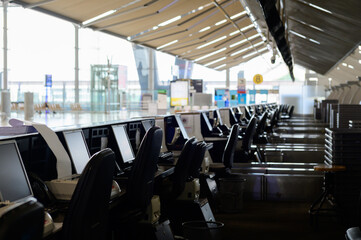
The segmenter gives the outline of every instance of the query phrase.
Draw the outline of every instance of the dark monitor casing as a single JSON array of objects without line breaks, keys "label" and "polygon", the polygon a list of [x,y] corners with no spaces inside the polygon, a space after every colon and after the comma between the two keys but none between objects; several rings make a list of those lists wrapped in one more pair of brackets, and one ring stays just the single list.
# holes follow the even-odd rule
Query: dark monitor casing
[{"label": "dark monitor casing", "polygon": [[[189,138],[187,133],[181,120],[180,115],[171,115],[173,116],[168,116],[164,118],[165,128],[165,137],[166,143],[168,150],[181,150],[184,144],[188,139]],[[173,146],[169,144],[172,140],[174,136],[176,127],[177,128],[179,128],[181,133],[180,136]]]},{"label": "dark monitor casing", "polygon": [[0,143],[0,201],[5,201],[16,202],[33,196],[32,190],[20,153],[15,140],[10,141],[5,141]]}]

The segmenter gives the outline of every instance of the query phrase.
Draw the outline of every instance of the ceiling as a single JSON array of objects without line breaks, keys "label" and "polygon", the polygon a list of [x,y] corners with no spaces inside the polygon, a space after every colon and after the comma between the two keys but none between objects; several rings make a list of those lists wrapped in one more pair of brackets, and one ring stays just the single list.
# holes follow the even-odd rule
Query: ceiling
[{"label": "ceiling", "polygon": [[[11,2],[68,20],[83,27],[87,27],[121,37],[135,43],[150,47],[197,63],[218,70],[223,70],[240,64],[270,50],[273,46],[261,6],[257,0],[101,0],[15,0]],[[280,18],[284,22],[286,43],[291,51],[293,62],[321,74],[326,74],[352,52],[360,44],[361,36],[361,0],[355,0],[340,1],[336,0],[281,0],[277,3],[273,0],[280,13]],[[98,20],[88,21],[98,16]]]},{"label": "ceiling", "polygon": [[[197,63],[214,69],[221,70],[232,67],[268,51],[266,43],[255,27],[239,0],[220,0],[216,1],[204,0],[113,0],[48,0],[42,1],[36,0],[12,1],[12,2],[30,8],[58,16],[82,26],[109,33],[126,39],[132,42],[153,48]],[[104,13],[108,14],[95,21],[89,23],[89,20]]]},{"label": "ceiling", "polygon": [[[361,40],[361,13],[360,15],[361,4],[361,0],[349,0],[345,1],[333,0],[287,0],[273,1],[264,1],[268,4],[276,5],[279,9],[280,15],[285,27],[285,34],[295,63],[323,75],[327,73],[353,51],[359,44]],[[257,20],[260,26],[264,29],[273,27],[267,25],[262,17],[263,11],[257,1],[251,0],[244,0],[253,14],[257,16]]]}]

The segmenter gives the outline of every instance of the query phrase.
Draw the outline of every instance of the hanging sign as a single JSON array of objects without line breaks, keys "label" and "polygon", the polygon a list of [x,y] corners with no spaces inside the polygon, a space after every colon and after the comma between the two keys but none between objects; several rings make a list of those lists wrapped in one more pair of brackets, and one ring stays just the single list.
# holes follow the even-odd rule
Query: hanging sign
[{"label": "hanging sign", "polygon": [[253,81],[255,84],[261,84],[263,81],[263,76],[260,74],[256,74],[255,76],[254,74]]}]

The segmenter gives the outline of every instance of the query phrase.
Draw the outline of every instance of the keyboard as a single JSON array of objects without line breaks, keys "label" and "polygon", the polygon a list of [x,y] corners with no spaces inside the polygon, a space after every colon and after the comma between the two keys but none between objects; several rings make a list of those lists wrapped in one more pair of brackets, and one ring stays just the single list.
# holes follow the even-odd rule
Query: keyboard
[{"label": "keyboard", "polygon": [[173,152],[163,152],[165,153],[160,153],[160,154],[158,158],[158,164],[165,165],[163,164],[169,165],[173,165],[174,163],[174,157]]}]

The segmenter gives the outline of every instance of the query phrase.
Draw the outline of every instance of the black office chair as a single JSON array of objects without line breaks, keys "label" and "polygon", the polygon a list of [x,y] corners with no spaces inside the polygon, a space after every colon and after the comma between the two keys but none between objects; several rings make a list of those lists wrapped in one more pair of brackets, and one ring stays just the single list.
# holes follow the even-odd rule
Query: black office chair
[{"label": "black office chair", "polygon": [[246,129],[244,134],[242,138],[242,146],[240,150],[235,152],[234,162],[247,162],[250,158],[251,146],[253,141],[253,137],[256,131],[256,127],[257,119],[253,116],[249,122]]},{"label": "black office chair", "polygon": [[103,239],[107,238],[109,206],[113,175],[115,167],[115,154],[111,149],[107,148],[94,154],[89,161],[83,171],[78,182],[71,199],[67,215],[66,215],[63,223],[62,236],[64,240]]},{"label": "black office chair", "polygon": [[44,224],[44,209],[42,205],[34,199],[21,203],[16,203],[17,206],[15,208],[9,207],[3,207],[0,212],[0,239],[9,240],[38,240],[42,239],[43,230]]},{"label": "black office chair", "polygon": [[267,121],[268,113],[266,112],[264,112],[258,122],[258,123],[256,127],[256,131],[253,138],[253,142],[256,144],[264,144],[268,142],[268,141],[264,134],[265,132],[266,125]]},{"label": "black office chair", "polygon": [[292,105],[289,109],[289,111],[287,111],[283,114],[281,115],[281,119],[284,120],[291,119],[293,115],[294,110],[294,106]]},{"label": "black office chair", "polygon": [[[361,232],[360,225],[358,226],[352,227],[347,229],[345,236],[346,240],[357,240],[361,239]],[[358,205],[356,210],[358,215],[358,219],[360,222],[361,218],[361,190],[360,192]]]},{"label": "black office chair", "polygon": [[240,125],[236,124],[232,126],[230,134],[223,153],[222,158],[222,163],[224,164],[217,164],[211,165],[209,171],[214,172],[216,176],[216,178],[225,177],[230,174],[230,172],[233,166],[234,159],[234,155],[237,143],[239,132],[239,126]]},{"label": "black office chair", "polygon": [[203,142],[198,142],[196,147],[194,155],[189,168],[188,175],[188,179],[190,179],[199,178],[201,166],[204,159],[205,154],[207,149],[207,145],[206,143],[202,141]]},{"label": "black office chair", "polygon": [[277,124],[278,119],[277,118],[279,111],[278,107],[277,109],[273,111],[271,116],[270,121],[268,126],[266,126],[266,131],[271,132],[269,133],[273,132],[274,128]]},{"label": "black office chair", "polygon": [[193,138],[188,139],[183,148],[176,164],[173,175],[171,177],[172,184],[172,188],[169,200],[175,200],[183,191],[184,190],[188,175],[189,168],[193,159],[196,146],[197,142],[194,136]]},{"label": "black office chair", "polygon": [[127,187],[127,199],[129,207],[135,209],[139,209],[143,211],[147,208],[153,196],[154,176],[157,170],[157,163],[161,147],[162,141],[162,130],[158,126],[154,126],[148,130],[141,143],[134,162],[128,182]]}]

